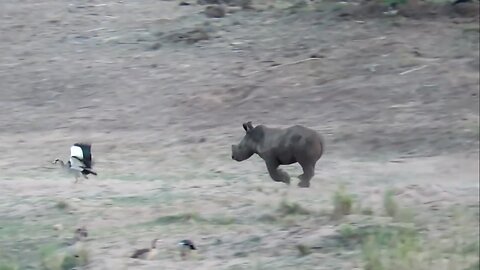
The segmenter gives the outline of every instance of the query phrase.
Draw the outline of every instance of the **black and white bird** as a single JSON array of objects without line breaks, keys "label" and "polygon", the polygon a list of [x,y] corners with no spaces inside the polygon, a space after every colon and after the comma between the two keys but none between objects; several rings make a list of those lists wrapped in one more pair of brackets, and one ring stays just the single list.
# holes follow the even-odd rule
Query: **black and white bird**
[{"label": "black and white bird", "polygon": [[97,173],[92,170],[92,163],[91,144],[83,143],[75,143],[70,149],[71,153],[70,156],[69,161],[65,164],[63,160],[57,158],[52,162],[53,164],[60,163],[60,165],[70,173],[73,173],[75,177],[75,183],[77,183],[81,174],[85,179],[88,179],[87,175],[90,174],[97,175]]},{"label": "black and white bird", "polygon": [[183,240],[178,243],[180,250],[180,254],[182,258],[184,258],[193,250],[197,250],[194,244],[191,240],[185,239],[187,240]]},{"label": "black and white bird", "polygon": [[147,260],[151,260],[156,256],[158,252],[157,247],[157,243],[161,241],[158,239],[154,239],[151,244],[151,248],[145,248],[136,250],[131,256],[130,258],[142,259]]}]

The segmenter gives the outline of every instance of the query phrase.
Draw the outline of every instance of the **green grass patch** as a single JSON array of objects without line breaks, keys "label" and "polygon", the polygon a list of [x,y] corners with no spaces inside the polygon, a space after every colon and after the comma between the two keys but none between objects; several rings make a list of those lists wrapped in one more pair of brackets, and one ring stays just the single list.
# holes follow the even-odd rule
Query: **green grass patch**
[{"label": "green grass patch", "polygon": [[303,257],[308,255],[312,253],[312,251],[310,247],[306,245],[301,244],[297,244],[296,247],[297,250],[300,257]]},{"label": "green grass patch", "polygon": [[405,233],[393,232],[386,230],[382,230],[368,236],[362,248],[362,256],[364,264],[364,269],[367,270],[408,269],[413,264],[415,257],[420,251],[421,243],[416,233]]},{"label": "green grass patch", "polygon": [[415,216],[413,211],[412,210],[407,208],[401,207],[399,205],[395,199],[395,195],[394,190],[390,189],[385,192],[383,200],[383,204],[384,210],[386,215],[393,218],[394,221],[399,222],[413,222]]},{"label": "green grass patch", "polygon": [[383,201],[383,205],[386,215],[390,216],[391,217],[395,217],[397,214],[398,210],[398,206],[395,200],[394,195],[394,191],[392,190],[387,190],[384,195]]},{"label": "green grass patch", "polygon": [[56,208],[60,210],[65,210],[69,208],[70,206],[68,202],[63,200],[59,201],[57,201],[55,205]]},{"label": "green grass patch", "polygon": [[351,194],[347,193],[344,186],[340,186],[334,194],[333,199],[333,207],[332,218],[335,219],[339,219],[346,215],[350,215],[352,211],[353,204],[354,202],[353,197]]},{"label": "green grass patch", "polygon": [[159,217],[152,221],[144,223],[143,225],[152,226],[162,226],[174,224],[190,223],[194,223],[216,225],[226,225],[237,224],[238,222],[237,218],[227,216],[219,215],[215,216],[207,217],[202,216],[196,213],[179,213],[181,214],[168,215]]},{"label": "green grass patch", "polygon": [[84,246],[76,247],[72,250],[64,250],[56,245],[48,245],[40,248],[41,264],[43,269],[48,270],[64,270],[79,269],[79,267],[83,267],[88,265],[89,259],[89,252]]},{"label": "green grass patch", "polygon": [[0,270],[20,270],[20,268],[17,263],[6,261],[0,261]]},{"label": "green grass patch", "polygon": [[400,236],[406,236],[416,238],[417,232],[413,227],[409,227],[393,225],[372,225],[360,226],[360,227],[349,224],[343,224],[339,227],[338,232],[339,234],[337,238],[339,245],[345,247],[350,248],[354,248],[358,246],[358,245],[362,245],[369,241],[370,238],[374,238],[379,246],[385,247],[389,245],[393,240]]},{"label": "green grass patch", "polygon": [[307,215],[311,214],[311,211],[305,208],[298,203],[294,202],[291,202],[285,199],[281,201],[277,210],[278,213],[283,216],[294,215]]}]

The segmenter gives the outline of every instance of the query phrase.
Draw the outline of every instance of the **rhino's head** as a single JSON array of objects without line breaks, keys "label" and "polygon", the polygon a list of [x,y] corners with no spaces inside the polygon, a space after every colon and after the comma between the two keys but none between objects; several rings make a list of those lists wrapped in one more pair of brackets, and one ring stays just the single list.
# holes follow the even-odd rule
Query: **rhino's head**
[{"label": "rhino's head", "polygon": [[264,136],[264,132],[262,126],[253,127],[251,121],[243,124],[243,127],[246,133],[241,142],[237,145],[232,145],[232,159],[238,161],[242,161],[247,159],[251,157],[255,153],[257,153],[258,146],[262,143]]}]

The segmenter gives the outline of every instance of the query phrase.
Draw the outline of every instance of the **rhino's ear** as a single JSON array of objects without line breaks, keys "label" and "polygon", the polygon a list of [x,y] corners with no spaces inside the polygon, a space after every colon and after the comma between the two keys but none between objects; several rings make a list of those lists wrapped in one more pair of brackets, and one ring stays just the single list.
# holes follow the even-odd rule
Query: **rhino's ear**
[{"label": "rhino's ear", "polygon": [[248,124],[247,123],[243,123],[243,127],[246,132],[248,132],[249,128],[248,129]]},{"label": "rhino's ear", "polygon": [[251,121],[248,122],[244,123],[243,122],[243,127],[246,132],[248,132],[254,128]]},{"label": "rhino's ear", "polygon": [[249,130],[249,135],[252,140],[257,143],[263,142],[265,135],[263,128],[258,126],[254,129]]}]

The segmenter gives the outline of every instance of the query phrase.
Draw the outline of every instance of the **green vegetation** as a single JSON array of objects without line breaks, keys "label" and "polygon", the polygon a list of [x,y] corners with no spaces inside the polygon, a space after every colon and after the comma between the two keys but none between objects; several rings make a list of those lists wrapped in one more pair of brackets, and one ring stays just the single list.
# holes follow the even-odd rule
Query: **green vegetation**
[{"label": "green vegetation", "polygon": [[418,237],[418,234],[413,231],[409,232],[404,232],[385,230],[379,230],[368,236],[362,248],[362,256],[365,270],[381,270],[394,269],[398,270],[407,269],[418,269],[416,268],[410,268],[413,264],[416,257],[420,251],[421,243]]},{"label": "green vegetation", "polygon": [[71,206],[68,204],[69,203],[63,200],[59,201],[58,201],[55,206],[57,209],[61,210],[65,210],[69,208]]},{"label": "green vegetation", "polygon": [[299,204],[295,202],[290,202],[285,199],[281,201],[279,206],[277,210],[282,216],[295,215],[307,215],[311,213],[311,211],[310,211]]},{"label": "green vegetation", "polygon": [[414,214],[412,210],[408,209],[409,208],[400,207],[396,201],[394,195],[394,191],[390,189],[385,192],[383,200],[383,204],[384,210],[386,215],[393,218],[394,221],[401,222],[412,222],[414,218]]},{"label": "green vegetation", "polygon": [[40,251],[42,261],[42,265],[43,269],[48,270],[68,270],[75,269],[78,267],[86,266],[89,261],[89,254],[88,250],[84,247],[76,247],[73,251],[61,250],[58,246],[54,245],[44,246]]},{"label": "green vegetation", "polygon": [[388,6],[390,6],[394,5],[398,6],[406,4],[408,0],[380,0],[382,3]]},{"label": "green vegetation", "polygon": [[347,215],[351,214],[353,203],[353,199],[352,195],[348,194],[343,186],[341,186],[335,193],[333,197],[333,204],[334,206],[332,216],[335,219],[339,219],[346,215]]},{"label": "green vegetation", "polygon": [[391,216],[389,217],[394,217],[397,215],[398,211],[398,206],[395,200],[394,195],[394,191],[392,190],[387,190],[384,195],[383,201],[383,205],[386,215]]},{"label": "green vegetation", "polygon": [[167,225],[181,223],[203,223],[217,225],[228,225],[237,223],[237,221],[234,217],[222,216],[222,215],[210,217],[204,217],[196,213],[179,213],[181,214],[168,215],[160,217],[152,221],[146,223],[145,225],[151,225],[155,226],[162,225]]},{"label": "green vegetation", "polygon": [[299,253],[299,256],[304,257],[302,256],[306,256],[312,253],[311,248],[307,246],[302,244],[298,244],[297,246],[296,244],[296,247]]},{"label": "green vegetation", "polygon": [[4,262],[0,261],[0,270],[18,270],[20,269],[19,266],[11,262]]}]

